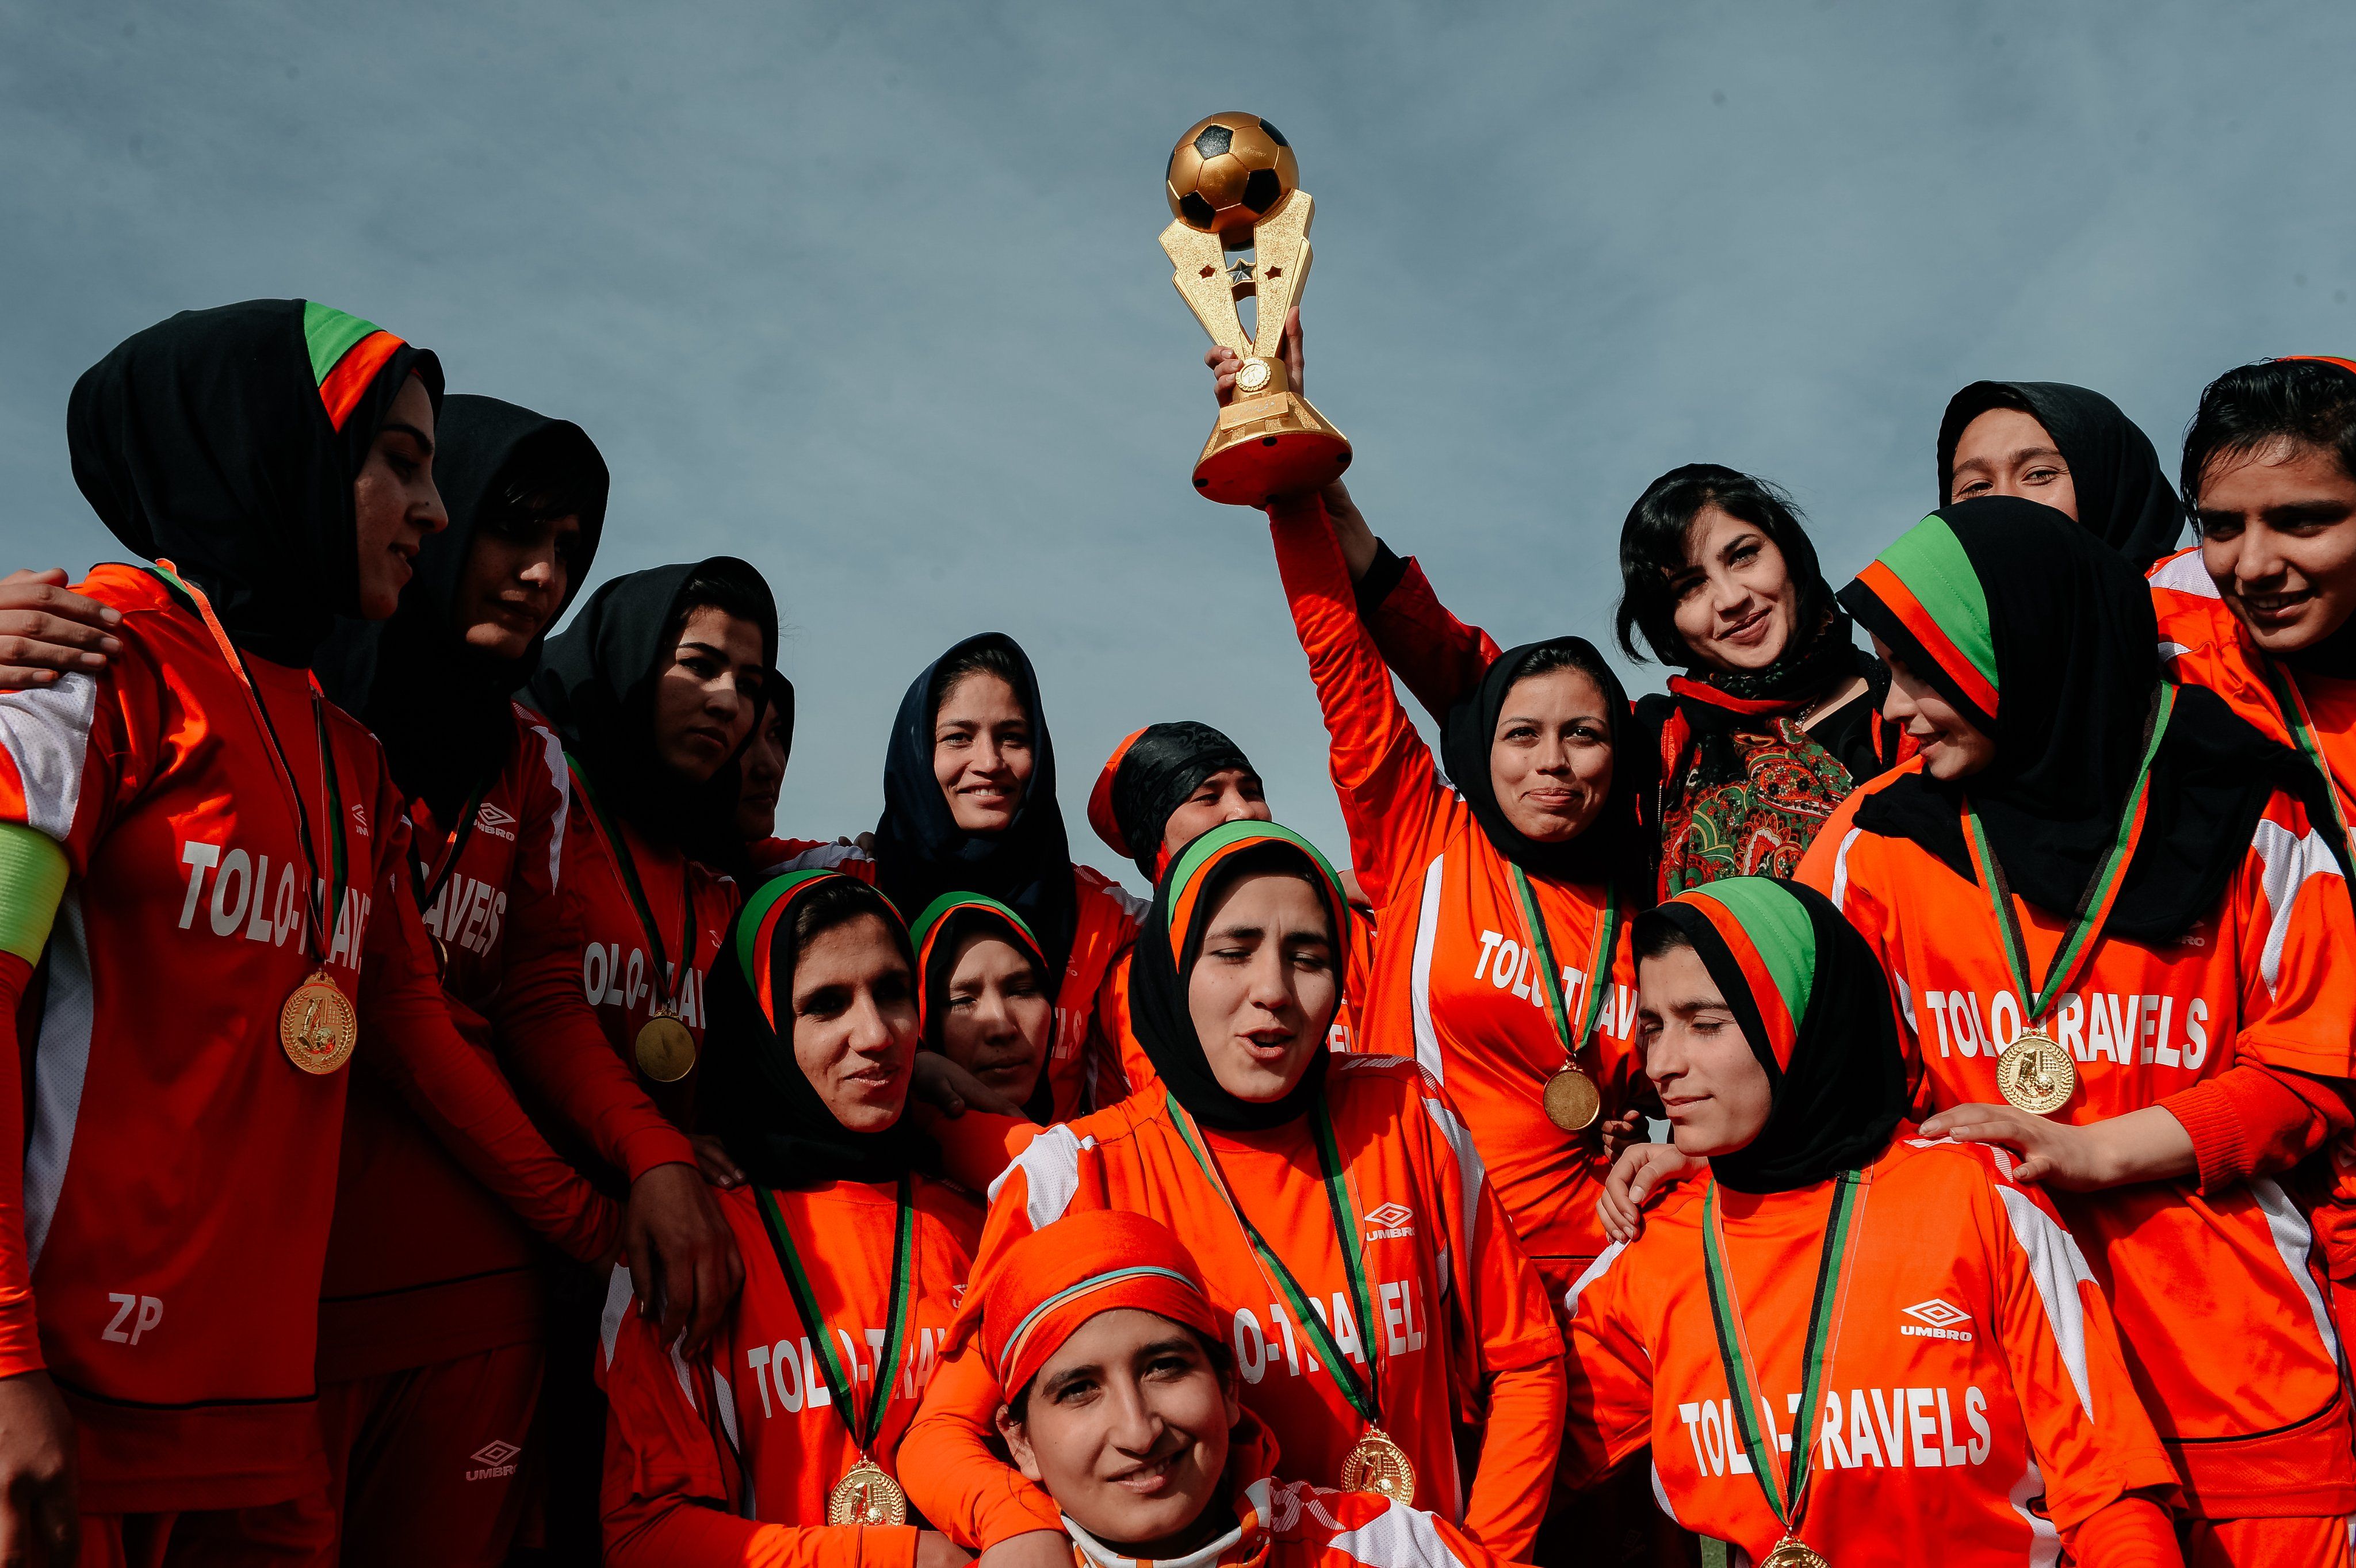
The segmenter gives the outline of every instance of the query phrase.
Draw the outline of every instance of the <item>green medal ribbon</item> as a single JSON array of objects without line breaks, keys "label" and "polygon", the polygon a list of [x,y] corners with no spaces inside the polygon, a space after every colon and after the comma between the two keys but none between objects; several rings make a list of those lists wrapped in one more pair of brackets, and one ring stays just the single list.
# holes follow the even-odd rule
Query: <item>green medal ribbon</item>
[{"label": "green medal ribbon", "polygon": [[2028,950],[2004,872],[1987,838],[1984,823],[1966,800],[1963,814],[1967,843],[1980,883],[1987,892],[2005,943],[2005,957],[2024,1011],[2024,1030],[2042,1019],[2083,969],[2116,898],[2147,811],[2151,768],[2168,726],[2178,693],[2174,684],[2163,682],[2158,692],[2135,783],[2113,843],[2091,878],[2052,960],[2043,987],[2032,987]]},{"label": "green medal ribbon", "polygon": [[1609,993],[1611,960],[1617,938],[1618,916],[1616,887],[1606,882],[1604,907],[1598,920],[1596,940],[1587,973],[1583,1015],[1578,1034],[1573,1034],[1546,921],[1540,913],[1531,881],[1521,866],[1514,864],[1511,870],[1555,1026],[1566,1051],[1567,1063],[1573,1066],[1593,1035]]},{"label": "green medal ribbon", "polygon": [[825,1324],[790,1232],[769,1188],[756,1186],[755,1191],[765,1223],[805,1331],[816,1348],[833,1408],[862,1455],[871,1457],[893,1390],[899,1380],[906,1344],[914,1276],[915,1211],[910,1176],[903,1175],[897,1185],[895,1233],[885,1340],[879,1354],[874,1391],[864,1413],[854,1415],[855,1391]]},{"label": "green medal ribbon", "polygon": [[695,929],[691,880],[683,866],[681,876],[683,915],[680,966],[675,970],[671,965],[635,865],[635,856],[616,822],[608,815],[579,759],[568,753],[565,758],[611,849],[618,877],[632,904],[654,959],[653,990],[661,1005],[654,1012],[677,1015],[677,1001],[685,968],[692,960]]},{"label": "green medal ribbon", "polygon": [[1771,1414],[1755,1372],[1740,1308],[1725,1257],[1717,1183],[1708,1185],[1704,1206],[1704,1259],[1707,1283],[1719,1356],[1734,1409],[1734,1420],[1758,1484],[1788,1538],[1795,1534],[1812,1473],[1813,1435],[1834,1326],[1837,1323],[1867,1183],[1863,1171],[1850,1170],[1838,1174],[1821,1252],[1803,1357],[1803,1387],[1799,1415],[1795,1417],[1790,1464],[1779,1488],[1775,1456],[1780,1452]]},{"label": "green medal ribbon", "polygon": [[1227,1206],[1262,1264],[1264,1273],[1280,1289],[1316,1355],[1323,1360],[1346,1400],[1368,1427],[1379,1429],[1379,1394],[1374,1376],[1373,1308],[1360,1243],[1359,1230],[1347,1190],[1346,1176],[1326,1104],[1320,1099],[1313,1113],[1321,1174],[1344,1258],[1346,1278],[1370,1374],[1362,1380],[1321,1314],[1293,1275],[1236,1201],[1192,1118],[1173,1096],[1164,1095],[1174,1126],[1212,1186]]},{"label": "green medal ribbon", "polygon": [[2270,689],[2295,743],[2320,776],[2341,841],[2356,856],[2356,834],[2352,834],[2337,783],[2315,734],[2313,721],[2296,685],[2274,660],[2265,660],[2265,671]]},{"label": "green medal ribbon", "polygon": [[[268,743],[280,781],[286,790],[310,878],[305,889],[306,906],[317,943],[316,959],[324,969],[333,945],[333,927],[327,922],[330,909],[340,917],[348,886],[345,819],[337,765],[327,724],[325,697],[316,676],[306,671],[327,802],[327,822],[331,837],[332,900],[323,898],[318,858],[306,808],[288,757],[244,657],[229,638],[207,596],[194,585],[183,579],[170,562],[158,560],[154,573],[181,593],[197,609],[229,668],[240,678],[252,714]],[[360,961],[356,951],[350,960],[357,970]]]}]

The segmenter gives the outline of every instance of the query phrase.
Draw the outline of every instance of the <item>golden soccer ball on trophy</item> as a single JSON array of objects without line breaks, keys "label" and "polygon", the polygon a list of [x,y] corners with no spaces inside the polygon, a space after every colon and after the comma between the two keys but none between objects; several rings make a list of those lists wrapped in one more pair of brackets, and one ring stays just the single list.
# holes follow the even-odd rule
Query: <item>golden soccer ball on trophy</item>
[{"label": "golden soccer ball on trophy", "polygon": [[1220,235],[1227,249],[1241,249],[1252,243],[1252,227],[1298,186],[1298,162],[1290,145],[1272,124],[1243,113],[1208,116],[1190,129],[1173,150],[1167,168],[1166,189],[1172,214],[1194,230]]},{"label": "golden soccer ball on trophy", "polygon": [[[1235,353],[1239,361],[1231,402],[1221,410],[1192,474],[1196,492],[1216,502],[1250,506],[1321,489],[1340,476],[1353,456],[1347,439],[1292,387],[1280,352],[1285,321],[1305,282],[1312,254],[1307,237],[1315,207],[1310,193],[1299,188],[1296,156],[1287,139],[1265,120],[1248,113],[1221,113],[1201,120],[1179,140],[1165,167],[1165,194],[1175,219],[1159,238],[1173,266],[1173,284],[1214,342]],[[1236,306],[1247,297],[1254,301],[1255,327],[1247,333]],[[1251,252],[1229,261],[1226,252]]]}]

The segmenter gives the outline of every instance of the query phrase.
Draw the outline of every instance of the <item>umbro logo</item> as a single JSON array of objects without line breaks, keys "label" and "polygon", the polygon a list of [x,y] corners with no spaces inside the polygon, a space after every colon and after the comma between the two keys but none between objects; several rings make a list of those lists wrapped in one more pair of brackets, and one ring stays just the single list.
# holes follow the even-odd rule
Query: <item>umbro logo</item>
[{"label": "umbro logo", "polygon": [[469,1481],[506,1477],[515,1475],[519,1456],[522,1451],[520,1446],[500,1440],[493,1440],[468,1456],[479,1467],[466,1471],[464,1478]]},{"label": "umbro logo", "polygon": [[1970,1322],[1970,1314],[1943,1299],[1934,1297],[1902,1309],[1903,1315],[1917,1321],[1900,1325],[1901,1337],[1930,1337],[1970,1343],[1976,1337],[1965,1326]]},{"label": "umbro logo", "polygon": [[1412,1235],[1413,1210],[1406,1206],[1394,1202],[1383,1204],[1364,1215],[1365,1223],[1369,1226],[1368,1240],[1394,1239]]},{"label": "umbro logo", "polygon": [[491,802],[486,800],[477,809],[475,819],[477,828],[493,836],[511,842],[515,839],[516,816]]},{"label": "umbro logo", "polygon": [[355,803],[350,809],[355,828],[361,837],[369,837],[370,830],[367,811],[363,804]]}]

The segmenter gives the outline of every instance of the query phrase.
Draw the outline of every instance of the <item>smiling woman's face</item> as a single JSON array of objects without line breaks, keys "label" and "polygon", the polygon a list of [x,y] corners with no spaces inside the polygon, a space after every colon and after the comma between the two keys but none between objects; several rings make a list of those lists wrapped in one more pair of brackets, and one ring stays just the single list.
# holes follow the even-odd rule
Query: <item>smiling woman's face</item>
[{"label": "smiling woman's face", "polygon": [[448,526],[448,517],[432,475],[435,422],[433,403],[423,383],[412,374],[398,392],[354,482],[359,615],[366,620],[382,620],[395,612],[423,538]]},{"label": "smiling woman's face", "polygon": [[836,1120],[851,1132],[880,1132],[897,1122],[905,1104],[920,1028],[910,967],[880,917],[864,914],[811,936],[796,956],[793,973],[791,1032],[796,1060]]},{"label": "smiling woman's face", "polygon": [[707,780],[743,746],[749,735],[766,677],[763,632],[758,626],[711,605],[691,608],[655,689],[653,725],[656,752],[667,768],[698,783]]},{"label": "smiling woman's face", "polygon": [[1697,662],[1724,674],[1764,670],[1783,653],[1797,625],[1800,594],[1782,551],[1762,528],[1712,505],[1701,508],[1687,531],[1687,564],[1669,574],[1675,628]]},{"label": "smiling woman's face", "polygon": [[934,769],[958,829],[969,833],[1003,832],[1013,822],[1036,762],[1031,721],[1019,695],[1006,679],[985,670],[965,674],[943,694],[934,720]]}]

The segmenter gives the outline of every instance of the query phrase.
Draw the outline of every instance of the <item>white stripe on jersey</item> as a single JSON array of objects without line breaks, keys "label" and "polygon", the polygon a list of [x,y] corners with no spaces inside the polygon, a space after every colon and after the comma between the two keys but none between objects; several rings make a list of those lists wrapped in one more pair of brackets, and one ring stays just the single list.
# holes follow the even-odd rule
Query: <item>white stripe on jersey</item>
[{"label": "white stripe on jersey", "polygon": [[610,1369],[614,1358],[619,1331],[635,1302],[635,1293],[631,1276],[626,1265],[616,1264],[611,1272],[606,1299],[603,1308],[601,1322],[602,1348],[605,1364]]},{"label": "white stripe on jersey", "polygon": [[[2024,1474],[2011,1487],[2007,1500],[2031,1530],[2030,1550],[2026,1561],[2029,1568],[2056,1568],[2061,1557],[2062,1544],[2055,1527],[2041,1509],[2046,1487],[2032,1453],[2027,1457]],[[2033,1498],[2040,1506],[2029,1507]]]},{"label": "white stripe on jersey", "polygon": [[47,989],[35,1058],[32,1099],[24,1167],[24,1222],[28,1272],[37,1264],[58,1207],[69,1166],[87,1073],[94,1023],[94,998],[79,881],[70,885],[62,897],[46,953]]},{"label": "white stripe on jersey", "polygon": [[2269,819],[2261,818],[2253,835],[2253,845],[2263,861],[2262,885],[2270,908],[2271,922],[2260,961],[2261,975],[2271,994],[2276,990],[2291,915],[2298,893],[2308,880],[2318,875],[2340,876],[2339,867],[2320,833],[2312,830],[2298,837]]},{"label": "white stripe on jersey", "polygon": [[2273,1177],[2256,1176],[2248,1181],[2252,1195],[2265,1216],[2271,1235],[2288,1273],[2305,1295],[2321,1342],[2336,1364],[2340,1350],[2329,1311],[2308,1267],[2313,1233],[2307,1219]]},{"label": "white stripe on jersey", "polygon": [[1435,1528],[1430,1515],[1393,1499],[1377,1514],[1360,1526],[1334,1535],[1328,1544],[1370,1568],[1464,1568]]},{"label": "white stripe on jersey", "polygon": [[550,728],[535,724],[531,727],[544,744],[544,760],[560,803],[554,821],[550,847],[550,885],[552,890],[561,886],[561,860],[571,800],[570,774],[561,741]]},{"label": "white stripe on jersey", "polygon": [[2091,1421],[2094,1418],[2086,1355],[2083,1304],[2076,1287],[2094,1279],[2076,1240],[2026,1193],[2005,1184],[1996,1187],[2003,1201],[2016,1240],[2027,1258],[2045,1309],[2047,1320],[2084,1412]]},{"label": "white stripe on jersey", "polygon": [[1648,1463],[1652,1491],[1656,1504],[1666,1518],[1680,1528],[1684,1528],[1678,1520],[1666,1491],[1656,1464]]},{"label": "white stripe on jersey", "polygon": [[1831,892],[1831,902],[1846,915],[1845,901],[1848,880],[1847,859],[1852,847],[1863,830],[1852,826],[1843,836],[1836,856],[1835,871]]},{"label": "white stripe on jersey", "polygon": [[2215,582],[2205,567],[2200,549],[2192,547],[2162,563],[2150,575],[2148,581],[2152,586],[2172,590],[2222,602]]},{"label": "white stripe on jersey", "polygon": [[830,843],[816,846],[760,869],[759,874],[764,879],[803,870],[835,870],[847,864],[870,860],[872,856],[852,843]]},{"label": "white stripe on jersey", "polygon": [[1039,1133],[990,1185],[987,1197],[993,1203],[1014,1171],[1021,1170],[1026,1177],[1028,1221],[1033,1230],[1041,1229],[1062,1218],[1076,1193],[1078,1157],[1082,1151],[1097,1146],[1093,1135],[1084,1139],[1074,1134],[1066,1124],[1055,1123]]},{"label": "white stripe on jersey", "polygon": [[1627,1242],[1612,1241],[1593,1260],[1586,1270],[1576,1279],[1564,1294],[1564,1310],[1566,1317],[1575,1316],[1580,1300],[1585,1290],[1604,1275],[1627,1246]]},{"label": "white stripe on jersey", "polygon": [[9,753],[20,779],[27,807],[27,825],[61,843],[69,837],[76,816],[98,693],[97,682],[88,673],[73,672],[47,687],[0,693],[0,743]]},{"label": "white stripe on jersey", "polygon": [[1430,973],[1445,865],[1445,854],[1430,861],[1424,877],[1410,971],[1411,1015],[1417,1060],[1435,1080],[1444,1081],[1441,1057],[1430,1011]]},{"label": "white stripe on jersey", "polygon": [[[1421,1103],[1450,1146],[1457,1161],[1465,1223],[1469,1228],[1478,1225],[1478,1201],[1485,1176],[1485,1166],[1468,1128],[1451,1108],[1430,1096],[1421,1096]],[[1463,1238],[1468,1247],[1473,1241],[1472,1233]]]}]

